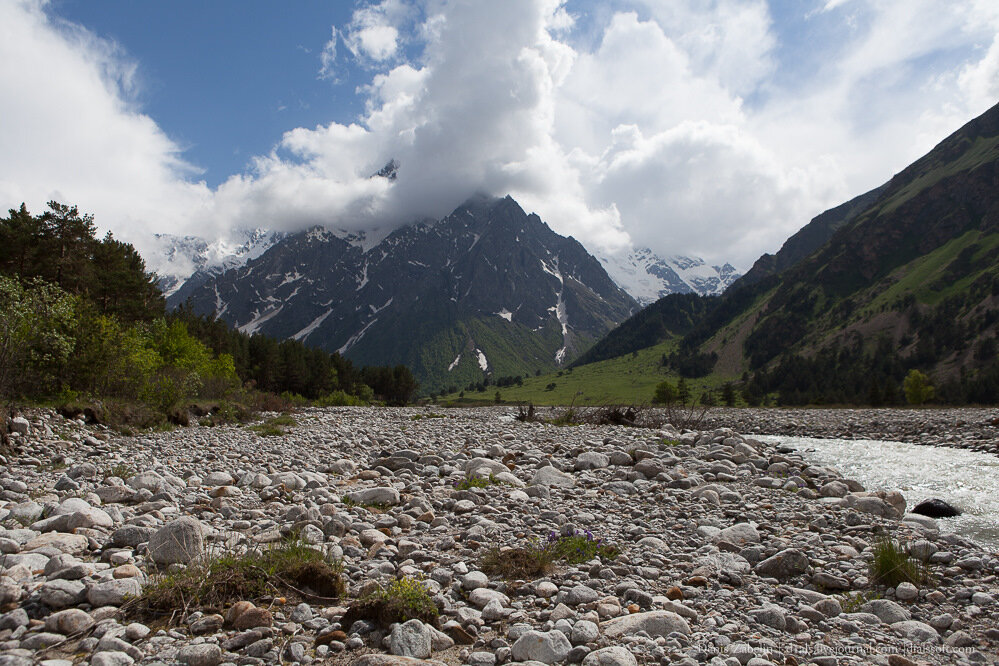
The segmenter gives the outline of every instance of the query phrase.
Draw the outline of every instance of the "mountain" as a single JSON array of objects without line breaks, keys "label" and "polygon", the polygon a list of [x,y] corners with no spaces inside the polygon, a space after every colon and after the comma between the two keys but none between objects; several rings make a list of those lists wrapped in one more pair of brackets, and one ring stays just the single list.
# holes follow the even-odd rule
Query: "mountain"
[{"label": "mountain", "polygon": [[728,263],[721,266],[708,265],[702,259],[677,255],[661,258],[647,248],[639,248],[623,254],[597,256],[605,269],[614,281],[642,305],[647,305],[666,295],[694,293],[706,296],[720,294],[741,276],[738,270]]},{"label": "mountain", "polygon": [[867,209],[878,197],[887,185],[883,185],[843,204],[822,213],[788,239],[776,254],[764,254],[756,261],[751,269],[738,280],[738,284],[752,284],[772,275],[780,273],[801,261],[827,243],[838,229],[850,222]]},{"label": "mountain", "polygon": [[557,235],[534,214],[527,215],[512,198],[497,199],[481,196],[468,201],[442,220],[402,227],[381,238],[332,231],[319,227],[280,239],[257,258],[176,292],[167,302],[173,307],[187,300],[197,313],[214,313],[240,330],[299,340],[330,351],[338,351],[360,365],[406,364],[428,390],[479,382],[487,375],[498,377],[520,375],[564,366],[639,307],[636,302],[613,282],[602,267],[576,240]]},{"label": "mountain", "polygon": [[231,238],[210,240],[194,236],[178,236],[171,234],[154,234],[154,251],[146,254],[150,268],[157,274],[159,287],[168,298],[186,284],[189,289],[212,276],[244,264],[249,260],[258,257],[281,238],[285,234],[259,229],[234,231]]},{"label": "mountain", "polygon": [[[682,349],[689,356],[718,355],[717,373],[731,376],[754,372],[747,389],[757,397],[777,391],[784,402],[896,399],[901,376],[916,367],[930,373],[947,399],[999,401],[999,365],[996,361],[999,314],[999,109],[998,105],[960,129],[878,189],[824,215],[839,225],[825,243],[810,253],[806,241],[778,267],[756,281],[740,280],[683,340]],[[794,264],[792,258],[808,253]]]}]

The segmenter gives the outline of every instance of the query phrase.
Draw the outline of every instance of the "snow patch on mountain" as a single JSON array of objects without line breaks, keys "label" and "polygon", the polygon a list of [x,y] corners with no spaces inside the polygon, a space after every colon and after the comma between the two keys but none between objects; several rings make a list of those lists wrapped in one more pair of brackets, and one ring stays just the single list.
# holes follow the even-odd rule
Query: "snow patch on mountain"
[{"label": "snow patch on mountain", "polygon": [[507,320],[508,322],[512,322],[512,312],[504,308],[494,314],[502,318]]},{"label": "snow patch on mountain", "polygon": [[476,348],[475,351],[477,355],[478,364],[481,370],[484,372],[488,370],[488,361],[484,353],[480,349]]},{"label": "snow patch on mountain", "polygon": [[234,230],[230,236],[209,241],[198,236],[179,236],[172,234],[154,234],[155,249],[146,256],[147,267],[158,275],[160,287],[166,297],[178,290],[189,277],[200,271],[216,274],[220,274],[232,268],[239,267],[260,256],[268,249],[287,235],[258,228],[250,230]]},{"label": "snow patch on mountain", "polygon": [[611,255],[596,255],[601,264],[615,283],[644,306],[672,293],[697,293],[703,295],[719,295],[741,275],[740,271],[728,263],[721,266],[707,264],[703,259],[679,255],[660,257],[647,248],[639,248],[626,253]]}]

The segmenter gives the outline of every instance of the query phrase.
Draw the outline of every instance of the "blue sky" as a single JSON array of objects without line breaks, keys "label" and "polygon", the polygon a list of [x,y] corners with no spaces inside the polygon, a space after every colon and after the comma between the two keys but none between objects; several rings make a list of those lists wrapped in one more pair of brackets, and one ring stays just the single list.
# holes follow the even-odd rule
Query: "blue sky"
[{"label": "blue sky", "polygon": [[[514,197],[562,234],[572,234],[594,251],[614,252],[645,245],[662,254],[689,253],[746,267],[821,211],[878,185],[965,122],[999,101],[999,5],[991,0],[671,0],[378,0],[278,3],[257,0],[159,3],[107,0],[0,0],[0,109],[0,152],[11,157],[0,164],[0,207],[26,202],[37,211],[52,197],[95,213],[98,224],[150,251],[152,231],[224,237],[237,228],[297,229],[316,224],[352,229],[383,228],[446,213],[476,191]],[[391,158],[403,165],[395,184],[368,176]]]}]

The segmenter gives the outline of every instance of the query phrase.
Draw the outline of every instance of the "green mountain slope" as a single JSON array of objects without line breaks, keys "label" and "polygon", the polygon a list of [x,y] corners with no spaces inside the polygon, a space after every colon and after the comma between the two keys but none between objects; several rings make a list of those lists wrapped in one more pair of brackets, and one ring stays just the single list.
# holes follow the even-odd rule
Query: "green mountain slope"
[{"label": "green mountain slope", "polygon": [[900,377],[912,367],[928,371],[944,389],[944,399],[993,401],[996,336],[999,313],[999,106],[960,129],[877,191],[877,197],[840,227],[821,248],[779,273],[733,287],[680,345],[688,353],[714,353],[719,357],[716,373],[753,372],[749,389],[759,394],[778,392],[784,401],[872,401],[897,399]]}]

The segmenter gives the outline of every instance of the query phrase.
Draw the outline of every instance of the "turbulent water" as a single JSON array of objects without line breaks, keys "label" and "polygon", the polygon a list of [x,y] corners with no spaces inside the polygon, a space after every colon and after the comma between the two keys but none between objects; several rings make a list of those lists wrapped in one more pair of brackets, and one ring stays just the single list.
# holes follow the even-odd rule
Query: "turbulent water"
[{"label": "turbulent water", "polygon": [[837,469],[846,477],[855,479],[871,490],[883,488],[902,490],[910,508],[924,499],[939,498],[960,509],[964,514],[954,518],[938,519],[942,529],[958,533],[991,548],[999,549],[999,458],[993,455],[959,449],[911,444],[891,441],[825,439],[778,436],[757,436],[762,440],[781,443],[796,448],[808,461]]}]

